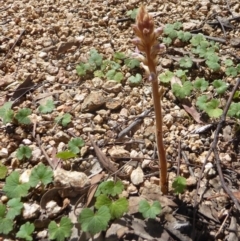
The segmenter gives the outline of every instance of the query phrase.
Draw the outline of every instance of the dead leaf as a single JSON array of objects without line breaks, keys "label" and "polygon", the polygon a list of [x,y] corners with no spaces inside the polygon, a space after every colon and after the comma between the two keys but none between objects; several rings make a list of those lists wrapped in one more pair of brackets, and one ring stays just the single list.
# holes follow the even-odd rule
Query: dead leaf
[{"label": "dead leaf", "polygon": [[191,105],[192,106],[188,106],[184,104],[182,105],[186,112],[190,114],[196,122],[200,124],[201,123],[203,123],[200,118],[201,118],[200,112],[199,114],[196,109]]},{"label": "dead leaf", "polygon": [[21,83],[14,92],[11,98],[12,102],[13,101],[21,97],[25,94],[35,85],[32,81],[32,79],[30,75],[28,75],[24,82]]},{"label": "dead leaf", "polygon": [[103,176],[103,173],[99,173],[101,174],[98,174],[92,177],[91,182],[91,187],[89,189],[87,197],[87,201],[85,207],[88,207],[91,202],[96,190],[98,186],[99,181],[103,178],[104,174]]}]

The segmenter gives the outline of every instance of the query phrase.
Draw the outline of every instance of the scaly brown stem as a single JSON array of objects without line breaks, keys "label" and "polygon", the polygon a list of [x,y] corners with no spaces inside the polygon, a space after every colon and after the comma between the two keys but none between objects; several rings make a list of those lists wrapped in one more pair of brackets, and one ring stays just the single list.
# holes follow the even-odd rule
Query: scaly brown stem
[{"label": "scaly brown stem", "polygon": [[155,30],[154,25],[153,19],[147,12],[143,6],[141,6],[138,13],[136,20],[136,25],[133,26],[133,29],[138,38],[133,41],[133,42],[137,47],[140,51],[145,53],[145,57],[140,55],[140,53],[138,57],[140,57],[145,65],[148,67],[149,73],[149,79],[152,84],[152,88],[154,107],[156,119],[156,139],[158,152],[159,166],[160,184],[163,194],[167,194],[168,190],[167,173],[167,164],[164,146],[163,140],[162,129],[162,116],[161,97],[159,93],[159,88],[158,84],[156,68],[157,62],[157,53],[162,49],[158,42],[157,38],[161,33],[160,29]]}]

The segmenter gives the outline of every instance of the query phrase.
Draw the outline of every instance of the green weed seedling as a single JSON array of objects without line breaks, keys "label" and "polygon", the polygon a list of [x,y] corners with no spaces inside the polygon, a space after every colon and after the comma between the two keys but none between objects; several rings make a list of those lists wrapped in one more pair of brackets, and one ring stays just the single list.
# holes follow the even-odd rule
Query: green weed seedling
[{"label": "green weed seedling", "polygon": [[101,231],[105,230],[108,226],[110,220],[122,217],[124,213],[128,211],[128,202],[125,197],[119,198],[118,195],[123,192],[124,187],[122,182],[120,181],[115,182],[111,181],[103,181],[99,186],[95,194],[96,199],[95,206],[95,211],[89,208],[83,209],[78,219],[84,232],[88,232],[93,235]]},{"label": "green weed seedling", "polygon": [[15,115],[14,112],[12,109],[11,110],[13,102],[7,102],[1,107],[0,108],[0,116],[3,122],[3,124],[5,124],[13,122],[15,120],[20,124],[26,125],[31,124],[31,121],[29,117],[27,116],[31,115],[32,112],[31,109],[27,108],[20,109]]},{"label": "green weed seedling", "polygon": [[8,169],[5,165],[0,163],[0,179],[4,179],[7,175]]},{"label": "green weed seedling", "polygon": [[57,153],[56,157],[57,157],[64,160],[68,160],[68,159],[76,157],[80,152],[80,150],[85,144],[82,138],[72,138],[68,143],[68,150],[67,150]]},{"label": "green weed seedling", "polygon": [[43,114],[50,113],[55,109],[55,105],[53,100],[47,100],[46,104],[44,105],[40,105],[38,111],[39,109],[39,112]]},{"label": "green weed seedling", "polygon": [[51,240],[64,241],[66,237],[67,238],[69,238],[71,236],[72,230],[73,225],[71,221],[68,217],[62,217],[59,224],[58,225],[55,221],[51,221],[48,226],[49,236],[49,237]]},{"label": "green weed seedling", "polygon": [[29,159],[32,155],[32,151],[30,147],[26,146],[22,146],[18,148],[16,154],[16,158],[17,156],[18,160]]},{"label": "green weed seedling", "polygon": [[190,32],[185,32],[179,29],[183,28],[182,27],[182,23],[181,22],[177,22],[173,24],[166,24],[164,28],[164,33],[166,37],[164,37],[162,41],[167,45],[169,45],[176,39],[178,39],[182,41],[183,42],[188,42],[192,35]]},{"label": "green weed seedling", "polygon": [[76,154],[77,154],[81,151],[80,150],[85,144],[82,138],[72,138],[68,143],[68,147],[70,151]]},{"label": "green weed seedling", "polygon": [[[191,96],[196,96],[196,101],[195,103],[199,110],[204,112],[211,118],[219,118],[223,112],[220,99],[226,92],[228,88],[228,85],[224,79],[224,74],[225,76],[236,77],[240,72],[240,64],[236,65],[234,64],[233,60],[229,59],[221,60],[218,55],[219,45],[212,41],[208,41],[202,34],[193,35],[187,32],[186,33],[185,44],[190,47],[191,53],[189,56],[185,56],[180,59],[178,63],[179,68],[177,68],[173,71],[167,70],[158,76],[160,82],[166,85],[171,83],[172,79],[177,76],[180,80],[181,83],[172,83],[171,86],[173,94],[180,99],[187,98]],[[196,76],[195,81],[191,75],[193,63],[192,58],[201,58],[204,60],[197,64],[209,69],[209,73],[220,73],[223,77],[213,80],[208,80],[209,76],[205,77],[204,74],[200,77]],[[164,29],[165,38],[162,40],[169,45],[176,39],[178,38],[183,41],[182,37],[185,32],[181,31],[182,24],[178,22],[173,24],[167,24]],[[230,107],[228,114],[229,116],[239,118],[238,108],[239,108],[238,103],[233,102]],[[237,91],[234,98],[234,102],[240,100],[240,95]],[[209,89],[213,90],[213,94],[214,98],[210,96],[208,91]]]},{"label": "green weed seedling", "polygon": [[183,176],[180,176],[176,177],[172,184],[172,187],[174,191],[174,193],[178,194],[183,193],[186,188],[186,178],[182,177]]},{"label": "green weed seedling", "polygon": [[[103,56],[96,51],[98,50],[93,49],[91,50],[90,51],[88,61],[85,63],[81,63],[78,65],[76,67],[77,74],[82,77],[86,77],[89,74],[102,78],[109,80],[114,80],[119,83],[123,81],[124,77],[122,68],[125,66],[130,70],[139,67],[139,62],[137,59],[127,58],[125,54],[121,52],[118,52],[114,53],[112,59],[103,59]],[[130,79],[130,81],[136,82],[136,80],[134,79]],[[138,79],[138,83],[139,81],[139,77],[137,77]]]},{"label": "green weed seedling", "polygon": [[[27,222],[21,225],[19,230],[17,231],[19,227],[18,222],[17,224],[16,218],[22,214],[23,205],[22,198],[28,195],[31,187],[36,188],[40,184],[44,192],[46,185],[52,182],[53,178],[53,173],[51,168],[44,165],[44,164],[40,163],[39,165],[35,166],[32,170],[29,180],[29,182],[23,184],[20,180],[20,175],[18,171],[13,171],[6,179],[5,186],[4,184],[3,190],[5,193],[9,200],[6,205],[0,203],[0,234],[4,234],[6,235],[10,234],[14,231],[16,233],[16,237],[20,238],[24,240],[31,241],[33,240],[32,235],[35,229],[34,223]],[[58,239],[61,241],[62,239]]]},{"label": "green weed seedling", "polygon": [[131,19],[135,20],[136,17],[138,12],[138,8],[135,8],[135,9],[127,11],[126,15],[130,17]]},{"label": "green weed seedling", "polygon": [[64,114],[55,118],[55,123],[60,124],[64,127],[66,127],[70,122],[71,124],[71,118],[72,118],[71,114],[67,113]]},{"label": "green weed seedling", "polygon": [[162,209],[161,205],[158,201],[154,201],[152,205],[148,202],[145,200],[141,200],[139,203],[139,212],[142,213],[142,214],[144,218],[148,218],[155,219],[157,215],[159,215],[160,214]]},{"label": "green weed seedling", "polygon": [[20,230],[17,232],[16,237],[29,241],[32,241],[33,239],[32,235],[35,229],[35,228],[34,224],[33,224],[29,222],[24,223],[26,224],[21,225]]}]

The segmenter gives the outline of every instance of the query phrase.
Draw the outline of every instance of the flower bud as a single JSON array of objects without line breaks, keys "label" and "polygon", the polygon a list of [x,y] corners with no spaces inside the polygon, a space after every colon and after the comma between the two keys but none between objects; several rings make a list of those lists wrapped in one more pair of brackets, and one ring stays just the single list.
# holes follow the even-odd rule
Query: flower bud
[{"label": "flower bud", "polygon": [[134,52],[136,53],[132,53],[131,56],[132,57],[140,61],[141,62],[145,62],[145,57],[141,54]]},{"label": "flower bud", "polygon": [[156,81],[156,74],[152,72],[152,74],[151,72],[148,78],[148,81],[151,82]]},{"label": "flower bud", "polygon": [[154,32],[157,38],[158,37],[163,33],[163,27],[158,27],[160,28],[156,28],[154,31]]},{"label": "flower bud", "polygon": [[164,44],[160,44],[156,43],[158,44],[153,45],[151,49],[151,53],[153,53],[164,52],[166,48]]},{"label": "flower bud", "polygon": [[139,45],[141,43],[141,39],[139,38],[134,38],[133,40],[132,38],[132,43],[135,45]]}]

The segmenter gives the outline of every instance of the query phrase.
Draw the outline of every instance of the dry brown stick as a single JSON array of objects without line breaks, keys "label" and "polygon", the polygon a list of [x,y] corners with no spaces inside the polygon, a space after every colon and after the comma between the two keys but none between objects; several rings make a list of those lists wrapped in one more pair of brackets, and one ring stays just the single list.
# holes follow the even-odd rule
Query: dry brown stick
[{"label": "dry brown stick", "polygon": [[215,237],[216,239],[218,235],[219,235],[223,228],[226,222],[229,217],[230,213],[232,210],[232,209],[231,207],[227,214],[223,222],[218,231],[215,235]]},{"label": "dry brown stick", "polygon": [[[216,149],[218,138],[219,133],[222,126],[225,121],[227,113],[233,97],[240,83],[240,78],[238,78],[233,90],[229,98],[225,107],[222,115],[221,120],[218,125],[216,131],[215,130],[214,140],[208,152],[201,169],[197,185],[196,192],[194,197],[194,201],[193,224],[193,229],[192,238],[194,239],[195,232],[195,228],[197,205],[198,205],[197,200],[198,191],[200,186],[200,183],[205,166],[209,157],[214,150],[214,146]],[[238,210],[239,210],[240,206],[238,202],[238,201],[233,194],[228,188],[225,183],[221,169],[220,165],[220,161],[217,150],[216,151],[217,155],[215,158],[217,157],[216,162],[218,172],[222,185],[224,189],[232,200],[233,200]]]},{"label": "dry brown stick", "polygon": [[180,168],[181,154],[181,140],[179,140],[178,146],[178,150],[177,163],[178,161],[177,165],[178,163],[177,170],[177,175],[178,177],[180,172]]},{"label": "dry brown stick", "polygon": [[226,37],[226,33],[225,28],[221,21],[221,19],[217,16],[216,15],[216,19],[219,23],[221,27],[224,34],[225,39]]},{"label": "dry brown stick", "polygon": [[36,139],[39,147],[41,150],[43,154],[47,160],[52,169],[55,170],[56,168],[54,164],[52,162],[45,150],[41,143],[40,137],[41,136],[37,135]]},{"label": "dry brown stick", "polygon": [[193,176],[194,178],[194,173],[191,167],[191,164],[190,164],[188,159],[184,151],[181,151],[181,153],[185,162],[188,167],[189,171],[192,177]]},{"label": "dry brown stick", "polygon": [[225,182],[224,179],[220,163],[220,160],[217,148],[217,144],[220,130],[222,129],[223,125],[225,122],[227,114],[228,111],[234,95],[237,89],[240,84],[240,78],[238,78],[236,83],[229,97],[225,107],[219,123],[215,132],[214,139],[212,145],[212,149],[214,153],[216,164],[218,172],[222,186],[226,193],[227,193],[234,203],[239,212],[240,212],[240,205],[237,199],[232,192],[228,187]]},{"label": "dry brown stick", "polygon": [[117,167],[113,165],[111,161],[110,162],[106,156],[95,143],[93,139],[89,133],[89,138],[92,145],[94,149],[99,162],[100,162],[103,167],[110,173],[108,174],[115,174],[119,176],[120,177],[124,177],[129,176],[120,172],[121,168],[119,169],[117,169]]},{"label": "dry brown stick", "polygon": [[148,115],[151,111],[152,109],[148,110],[146,110],[138,116],[137,117],[130,125],[122,130],[118,135],[117,139],[121,139],[122,138],[126,135],[137,125],[142,122],[143,118]]}]

